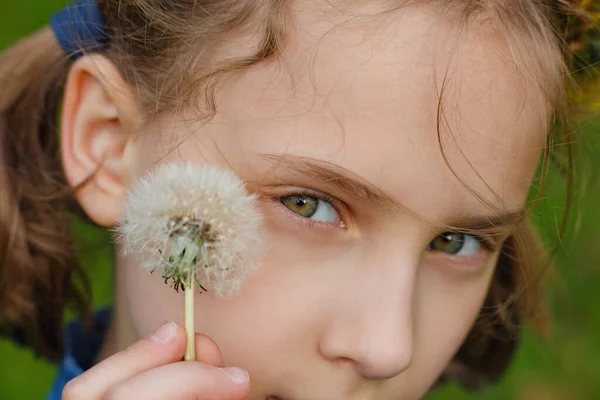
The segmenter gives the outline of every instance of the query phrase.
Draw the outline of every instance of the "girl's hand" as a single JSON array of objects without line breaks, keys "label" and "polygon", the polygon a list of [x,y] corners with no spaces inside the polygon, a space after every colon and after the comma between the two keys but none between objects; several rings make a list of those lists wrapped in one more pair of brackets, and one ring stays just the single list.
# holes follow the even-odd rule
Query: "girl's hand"
[{"label": "girl's hand", "polygon": [[173,322],[168,322],[153,334],[139,341],[95,366],[66,385],[63,391],[63,400],[122,400],[142,399],[147,400],[162,399],[198,399],[241,400],[248,394],[250,387],[248,375],[244,370],[233,368],[220,368],[222,361],[220,351],[215,343],[206,336],[196,334],[196,348],[199,361],[182,361],[185,350],[185,334],[183,328]]}]

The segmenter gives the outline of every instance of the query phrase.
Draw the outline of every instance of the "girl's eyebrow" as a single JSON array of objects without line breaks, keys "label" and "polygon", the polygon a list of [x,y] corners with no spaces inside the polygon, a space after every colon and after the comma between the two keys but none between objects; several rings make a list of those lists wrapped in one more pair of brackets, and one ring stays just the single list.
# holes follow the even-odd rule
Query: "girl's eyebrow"
[{"label": "girl's eyebrow", "polygon": [[526,215],[525,209],[520,209],[516,211],[508,211],[494,215],[486,216],[465,216],[459,218],[447,226],[451,228],[464,231],[480,231],[500,229],[507,229],[511,226],[525,219]]},{"label": "girl's eyebrow", "polygon": [[298,156],[286,154],[259,154],[259,157],[274,164],[275,168],[282,168],[291,173],[300,173],[307,177],[320,180],[351,196],[357,197],[364,202],[376,207],[387,209],[392,209],[402,207],[395,200],[386,194],[380,189],[374,186],[353,172],[333,163],[308,157]]},{"label": "girl's eyebrow", "polygon": [[[355,173],[333,163],[304,156],[299,156],[288,154],[272,154],[258,153],[259,157],[272,163],[275,168],[282,168],[294,175],[300,173],[304,176],[320,180],[335,187],[349,196],[354,196],[366,203],[382,209],[404,209],[404,207],[380,189],[371,184]],[[508,211],[491,215],[467,215],[457,218],[449,224],[444,224],[445,227],[457,230],[467,231],[508,230],[511,225],[524,219],[526,214],[524,208],[514,211]]]}]

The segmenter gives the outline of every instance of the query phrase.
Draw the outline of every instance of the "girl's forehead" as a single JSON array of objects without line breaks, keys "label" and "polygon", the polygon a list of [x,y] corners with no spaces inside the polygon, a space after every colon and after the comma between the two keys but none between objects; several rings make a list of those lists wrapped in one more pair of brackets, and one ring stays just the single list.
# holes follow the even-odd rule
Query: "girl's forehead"
[{"label": "girl's forehead", "polygon": [[[415,211],[438,209],[441,195],[447,208],[439,213],[454,213],[457,207],[466,211],[486,209],[465,187],[464,183],[492,201],[496,192],[513,210],[522,207],[544,144],[547,107],[526,71],[515,65],[507,45],[483,25],[464,30],[456,23],[428,10],[409,7],[392,16],[365,21],[340,23],[334,20],[304,18],[300,27],[292,32],[283,55],[274,62],[254,66],[229,83],[219,92],[217,116],[210,126],[219,133],[212,137],[226,149],[238,149],[240,157],[256,154],[255,166],[260,169],[261,155],[289,155],[312,158],[336,164],[358,175]],[[440,143],[449,162],[460,180],[450,170],[440,149]],[[266,162],[264,169],[273,167]],[[183,151],[194,151],[192,146]]]}]

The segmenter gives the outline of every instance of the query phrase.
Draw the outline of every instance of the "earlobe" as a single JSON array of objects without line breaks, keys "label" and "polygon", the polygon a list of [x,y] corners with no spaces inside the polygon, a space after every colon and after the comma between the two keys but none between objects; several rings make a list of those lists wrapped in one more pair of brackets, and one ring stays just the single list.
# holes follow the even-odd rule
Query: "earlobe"
[{"label": "earlobe", "polygon": [[112,62],[100,55],[91,55],[80,58],[72,67],[66,83],[61,122],[61,146],[63,165],[69,184],[76,189],[76,197],[83,209],[94,222],[106,227],[114,226],[117,218],[120,214],[126,190],[125,161],[125,151],[138,126],[139,116],[134,98],[127,83]]}]

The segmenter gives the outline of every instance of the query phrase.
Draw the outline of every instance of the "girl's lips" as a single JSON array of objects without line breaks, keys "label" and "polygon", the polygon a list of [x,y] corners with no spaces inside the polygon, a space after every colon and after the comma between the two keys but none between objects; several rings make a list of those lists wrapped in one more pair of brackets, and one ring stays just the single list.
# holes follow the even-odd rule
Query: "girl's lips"
[{"label": "girl's lips", "polygon": [[269,396],[265,399],[268,400],[285,400],[281,398],[276,396]]}]

